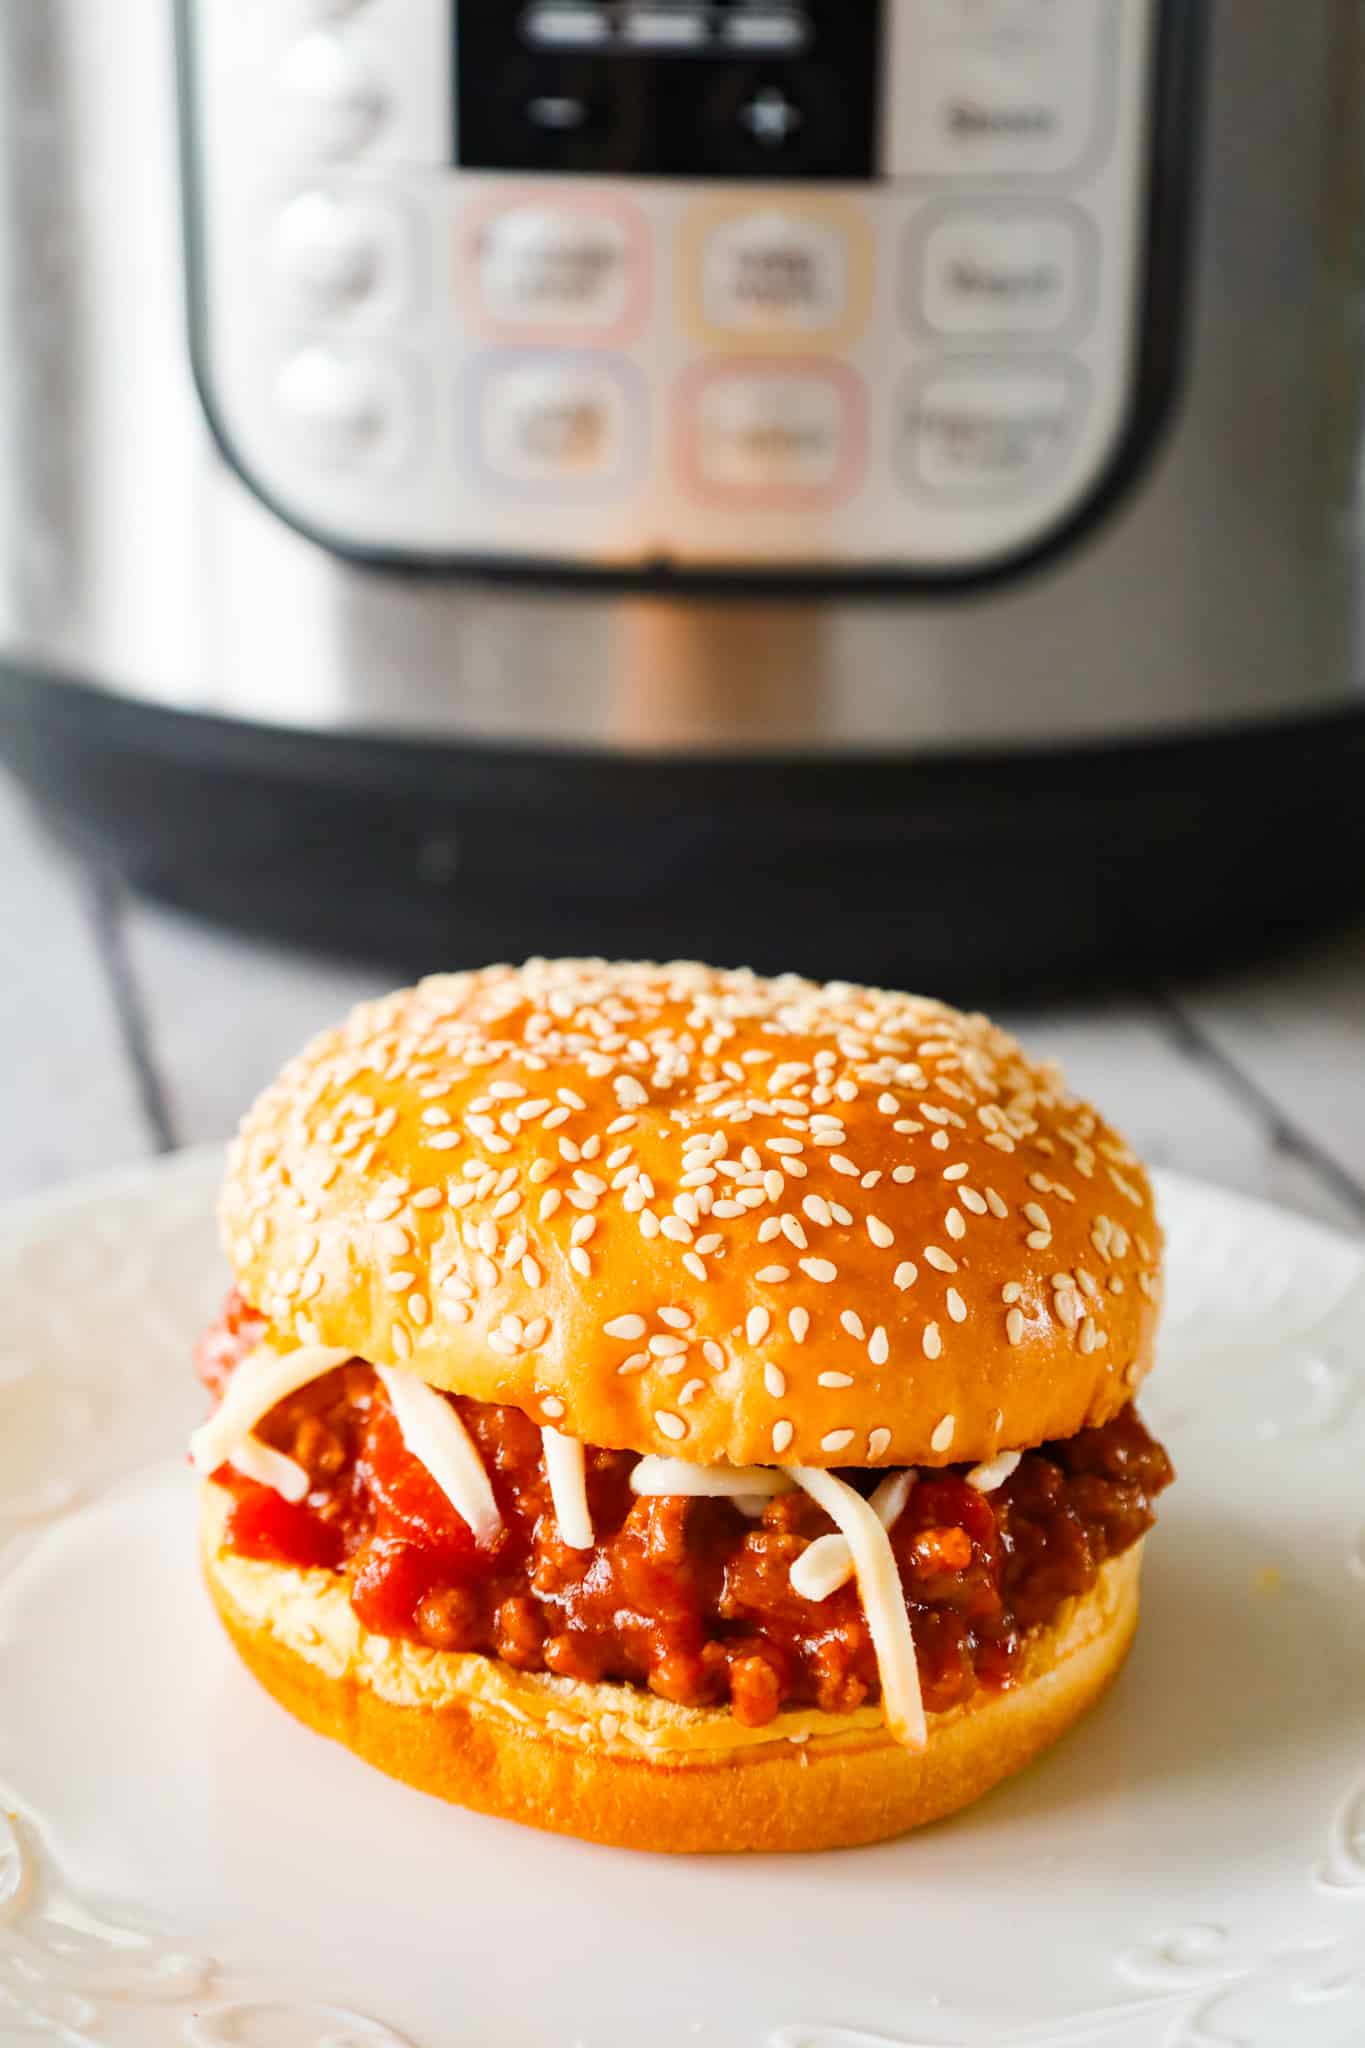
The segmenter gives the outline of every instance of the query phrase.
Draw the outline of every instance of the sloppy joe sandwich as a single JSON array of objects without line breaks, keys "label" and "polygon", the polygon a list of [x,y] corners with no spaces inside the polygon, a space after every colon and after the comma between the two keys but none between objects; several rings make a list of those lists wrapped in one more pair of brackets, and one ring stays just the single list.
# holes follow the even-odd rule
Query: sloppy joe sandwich
[{"label": "sloppy joe sandwich", "polygon": [[1161,1240],[1146,1174],[1116,1132],[988,1019],[900,993],[702,967],[544,960],[437,978],[361,1008],[292,1063],[249,1113],[232,1151],[220,1219],[236,1286],[197,1358],[216,1405],[193,1439],[208,1586],[242,1660],[293,1714],[401,1780],[480,1810],[603,1842],[661,1850],[795,1849],[864,1843],[952,1812],[1017,1770],[1076,1721],[1116,1676],[1136,1628],[1141,1544],[1172,1468],[1133,1407],[1152,1355],[1161,1291]]}]

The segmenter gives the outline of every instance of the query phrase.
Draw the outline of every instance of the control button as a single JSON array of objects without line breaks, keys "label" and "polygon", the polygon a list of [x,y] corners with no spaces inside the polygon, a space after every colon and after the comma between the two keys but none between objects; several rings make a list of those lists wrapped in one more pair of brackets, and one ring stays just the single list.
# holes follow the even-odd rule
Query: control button
[{"label": "control button", "polygon": [[834,365],[796,369],[775,365],[760,369],[745,365],[702,366],[685,380],[682,406],[683,468],[694,491],[717,500],[756,505],[802,507],[833,502],[850,488],[863,459],[865,419],[861,385],[849,370]]},{"label": "control button", "polygon": [[775,149],[785,145],[801,126],[805,118],[803,110],[776,85],[766,85],[739,109],[739,121],[756,143]]},{"label": "control button", "polygon": [[684,51],[702,48],[709,42],[711,31],[707,8],[688,5],[645,5],[627,6],[622,25],[624,38],[627,44],[639,49],[663,51]]},{"label": "control button", "polygon": [[561,355],[515,363],[493,361],[480,366],[474,381],[474,427],[482,468],[493,479],[518,485],[579,488],[618,485],[638,452],[641,405],[629,371],[595,360],[566,361]]},{"label": "control button", "polygon": [[284,293],[301,315],[323,319],[343,318],[392,303],[401,296],[408,268],[408,245],[404,224],[388,205],[365,193],[341,198],[327,191],[307,191],[290,200],[279,216],[271,242],[274,271]]},{"label": "control button", "polygon": [[276,403],[287,430],[309,459],[325,467],[392,467],[406,451],[412,432],[412,403],[406,380],[397,363],[374,353],[315,346],[300,350],[283,365],[276,383]]},{"label": "control button", "polygon": [[918,317],[932,330],[947,337],[1024,337],[1050,335],[1081,326],[1095,292],[1096,253],[1088,222],[1079,214],[1058,210],[962,211],[936,215],[914,236],[911,260],[911,288]]},{"label": "control button", "polygon": [[834,225],[773,209],[731,218],[712,229],[705,242],[702,259],[702,300],[705,319],[720,331],[786,329],[818,334],[842,324],[849,301],[848,248],[845,236]]},{"label": "control button", "polygon": [[699,167],[742,176],[786,177],[835,175],[848,161],[849,98],[840,75],[815,63],[798,61],[773,74],[754,66],[727,67],[700,112],[700,124],[695,143]]},{"label": "control button", "polygon": [[757,54],[772,55],[795,54],[804,48],[809,39],[810,25],[803,8],[795,6],[768,4],[740,4],[732,6],[722,20],[723,41],[732,48]]},{"label": "control button", "polygon": [[500,330],[525,330],[534,339],[621,336],[642,318],[647,287],[648,242],[638,216],[623,204],[594,200],[503,202],[499,197],[475,213],[461,241],[472,276],[473,300],[489,323]]},{"label": "control button", "polygon": [[903,82],[894,97],[887,168],[892,176],[1056,176],[1076,169],[1092,145],[1109,92],[1114,18],[1110,0],[1024,0],[1005,11],[995,3],[977,9],[959,0],[926,0],[916,11],[917,39],[897,68]]},{"label": "control button", "polygon": [[611,40],[612,24],[606,7],[601,5],[575,4],[575,0],[541,0],[541,4],[527,7],[521,19],[521,32],[524,39],[534,47],[549,49],[583,49],[599,47]]},{"label": "control button", "polygon": [[300,39],[287,54],[280,74],[284,105],[284,141],[290,155],[337,158],[357,154],[373,140],[386,118],[386,99],[381,84],[364,58],[341,35],[319,30]]},{"label": "control button", "polygon": [[1059,362],[1025,368],[1010,364],[959,365],[932,372],[906,394],[899,414],[896,456],[903,480],[923,493],[941,499],[988,500],[1035,486],[1057,467],[1076,438],[1086,407],[1087,385],[1080,368]]}]

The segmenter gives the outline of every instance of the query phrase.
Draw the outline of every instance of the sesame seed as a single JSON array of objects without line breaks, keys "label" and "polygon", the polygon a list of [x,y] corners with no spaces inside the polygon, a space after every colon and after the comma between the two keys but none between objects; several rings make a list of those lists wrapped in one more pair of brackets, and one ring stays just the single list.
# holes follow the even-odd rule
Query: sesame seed
[{"label": "sesame seed", "polygon": [[963,1207],[978,1216],[987,1213],[987,1205],[983,1197],[974,1189],[961,1185],[958,1190],[958,1198]]},{"label": "sesame seed", "polygon": [[826,1452],[837,1453],[846,1449],[854,1440],[854,1430],[843,1428],[828,1432],[821,1440],[821,1449]]},{"label": "sesame seed", "polygon": [[822,1387],[834,1389],[846,1388],[854,1384],[853,1377],[847,1373],[829,1370],[821,1372],[818,1376],[818,1384]]},{"label": "sesame seed", "polygon": [[958,1263],[949,1253],[934,1244],[926,1247],[923,1255],[927,1263],[939,1272],[954,1273],[958,1271]]},{"label": "sesame seed", "polygon": [[967,1313],[966,1306],[962,1296],[956,1288],[950,1286],[946,1293],[946,1305],[950,1318],[956,1323],[965,1322]]},{"label": "sesame seed", "polygon": [[646,1323],[642,1316],[633,1313],[620,1316],[604,1325],[604,1332],[607,1336],[624,1341],[634,1341],[644,1337],[646,1330]]},{"label": "sesame seed", "polygon": [[850,1226],[853,1220],[851,1212],[844,1206],[831,1200],[830,1207],[831,1215],[836,1223],[845,1226]]},{"label": "sesame seed", "polygon": [[820,1284],[829,1284],[837,1278],[838,1267],[828,1259],[808,1258],[799,1262],[801,1270],[812,1280]]},{"label": "sesame seed", "polygon": [[554,1420],[562,1417],[564,1413],[564,1403],[558,1396],[548,1395],[540,1397],[540,1406],[542,1413]]},{"label": "sesame seed", "polygon": [[405,1269],[393,1269],[385,1275],[384,1284],[387,1291],[394,1293],[404,1292],[412,1287],[416,1279],[415,1273]]},{"label": "sesame seed", "polygon": [[877,1325],[868,1344],[868,1353],[870,1361],[875,1365],[881,1365],[887,1362],[889,1355],[889,1340],[884,1326]]},{"label": "sesame seed", "polygon": [[930,1440],[931,1449],[936,1452],[942,1452],[950,1447],[955,1431],[955,1417],[950,1414],[944,1416],[933,1431]]},{"label": "sesame seed", "polygon": [[379,1232],[378,1239],[381,1250],[391,1255],[401,1256],[411,1250],[412,1242],[409,1232],[398,1223],[386,1223]]},{"label": "sesame seed", "polygon": [[821,1196],[810,1194],[802,1198],[802,1211],[809,1220],[822,1227],[830,1225],[831,1215],[828,1205]]},{"label": "sesame seed", "polygon": [[420,1326],[426,1323],[429,1317],[429,1303],[422,1293],[414,1291],[407,1299],[407,1308],[413,1322]]},{"label": "sesame seed", "polygon": [[842,1154],[832,1154],[829,1161],[830,1166],[844,1177],[858,1178],[860,1170]]},{"label": "sesame seed", "polygon": [[925,1357],[936,1359],[942,1354],[942,1339],[938,1322],[930,1322],[926,1326],[922,1336],[922,1346]]},{"label": "sesame seed", "polygon": [[706,1339],[702,1346],[703,1355],[708,1365],[714,1370],[721,1370],[725,1364],[725,1354],[720,1344],[713,1339]]},{"label": "sesame seed", "polygon": [[799,1345],[804,1342],[809,1329],[810,1319],[808,1311],[803,1307],[795,1307],[788,1314],[788,1327],[794,1341]]},{"label": "sesame seed", "polygon": [[684,1420],[675,1413],[660,1410],[654,1412],[654,1422],[664,1436],[674,1441],[682,1439],[686,1434],[687,1426]]},{"label": "sesame seed", "polygon": [[887,1248],[895,1242],[894,1233],[889,1226],[876,1216],[869,1216],[866,1221],[867,1233],[873,1244],[880,1248]]},{"label": "sesame seed", "polygon": [[756,1306],[750,1309],[746,1317],[745,1328],[746,1338],[750,1345],[756,1345],[762,1342],[769,1329],[771,1320],[770,1313],[766,1307]]},{"label": "sesame seed", "polygon": [[560,1190],[551,1188],[545,1190],[541,1198],[538,1209],[539,1220],[546,1221],[555,1214],[562,1204],[562,1196]]},{"label": "sesame seed", "polygon": [[893,1284],[900,1291],[904,1291],[913,1285],[918,1276],[918,1270],[914,1262],[906,1260],[899,1263],[893,1276]]},{"label": "sesame seed", "polygon": [[405,1326],[400,1323],[394,1323],[392,1330],[392,1343],[395,1354],[405,1360],[411,1358],[412,1348],[411,1336]]},{"label": "sesame seed", "polygon": [[592,1269],[590,1256],[581,1246],[574,1246],[569,1253],[569,1263],[572,1269],[581,1277],[590,1277]]},{"label": "sesame seed", "polygon": [[798,1249],[806,1249],[809,1241],[803,1226],[793,1214],[786,1213],[778,1220],[781,1233]]},{"label": "sesame seed", "polygon": [[1052,1238],[1050,1232],[1038,1229],[1027,1234],[1025,1241],[1029,1248],[1037,1250],[1045,1250],[1051,1246]]},{"label": "sesame seed", "polygon": [[969,1169],[965,1162],[959,1162],[944,1168],[942,1176],[943,1180],[953,1182],[962,1180],[966,1175]]},{"label": "sesame seed", "polygon": [[864,1340],[865,1332],[861,1317],[853,1309],[846,1309],[841,1312],[839,1320],[842,1326],[851,1336],[860,1341]]},{"label": "sesame seed", "polygon": [[653,1357],[666,1358],[683,1355],[689,1347],[686,1339],[675,1335],[655,1334],[648,1339],[648,1348]]},{"label": "sesame seed", "polygon": [[763,1377],[765,1388],[769,1395],[776,1399],[782,1399],[786,1391],[786,1382],[784,1374],[777,1366],[767,1362],[764,1367]]},{"label": "sesame seed", "polygon": [[1023,1312],[1017,1305],[1009,1309],[1006,1319],[1006,1328],[1007,1340],[1011,1346],[1017,1346],[1022,1342],[1025,1332],[1025,1318]]},{"label": "sesame seed", "polygon": [[755,1276],[758,1281],[767,1284],[781,1284],[789,1279],[789,1269],[781,1265],[769,1265],[760,1269]]},{"label": "sesame seed", "polygon": [[892,1180],[899,1184],[907,1184],[914,1180],[916,1169],[912,1166],[900,1165],[892,1169]]},{"label": "sesame seed", "polygon": [[[438,1131],[424,1141],[428,1149],[438,1151],[447,1151],[455,1148],[460,1142],[460,1135],[453,1131]],[[485,1142],[490,1150],[506,1150],[506,1141],[486,1137]]]},{"label": "sesame seed", "polygon": [[579,1218],[573,1226],[570,1237],[571,1244],[576,1246],[586,1243],[594,1234],[596,1227],[596,1219],[591,1215],[586,1215]]},{"label": "sesame seed", "polygon": [[771,1436],[771,1442],[774,1453],[780,1456],[788,1450],[793,1440],[794,1428],[790,1421],[782,1420],[774,1425]]},{"label": "sesame seed", "polygon": [[1008,1216],[1008,1208],[1003,1199],[993,1187],[988,1186],[985,1190],[985,1197],[988,1207],[993,1215],[1002,1220]]}]

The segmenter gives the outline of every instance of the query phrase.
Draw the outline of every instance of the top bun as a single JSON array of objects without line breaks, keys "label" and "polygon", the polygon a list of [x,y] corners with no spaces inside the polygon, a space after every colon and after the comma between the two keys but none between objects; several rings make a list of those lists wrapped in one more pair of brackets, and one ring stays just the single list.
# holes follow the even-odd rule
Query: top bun
[{"label": "top bun", "polygon": [[358,1010],[293,1061],[249,1113],[233,1150],[220,1210],[225,1242],[241,1291],[286,1339],[339,1347],[481,1401],[508,1403],[584,1442],[711,1463],[840,1466],[974,1462],[1100,1424],[1127,1403],[1150,1364],[1160,1292],[1160,1234],[1144,1169],[1113,1130],[989,1020],[910,995],[701,966],[539,960],[431,979]]}]

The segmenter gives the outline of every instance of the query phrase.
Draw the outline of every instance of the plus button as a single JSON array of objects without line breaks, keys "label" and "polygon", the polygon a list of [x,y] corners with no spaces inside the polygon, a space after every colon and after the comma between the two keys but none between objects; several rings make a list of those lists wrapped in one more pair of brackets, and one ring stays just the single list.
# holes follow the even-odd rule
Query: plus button
[{"label": "plus button", "polygon": [[777,86],[762,88],[740,112],[740,119],[756,142],[768,147],[778,147],[784,144],[802,124],[803,116],[800,108],[794,105]]}]

